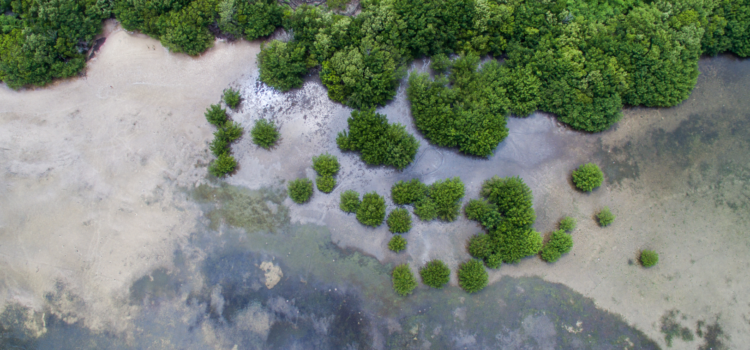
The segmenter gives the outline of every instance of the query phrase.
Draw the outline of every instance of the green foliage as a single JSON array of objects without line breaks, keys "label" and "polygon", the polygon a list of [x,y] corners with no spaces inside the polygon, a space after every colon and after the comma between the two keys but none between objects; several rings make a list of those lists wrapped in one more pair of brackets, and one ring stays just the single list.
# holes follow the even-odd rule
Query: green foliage
[{"label": "green foliage", "polygon": [[438,212],[437,207],[434,201],[429,198],[425,198],[415,204],[414,214],[418,217],[423,221],[430,221],[438,217]]},{"label": "green foliage", "polygon": [[467,292],[472,293],[482,290],[488,284],[488,275],[481,261],[472,259],[460,265],[458,273],[459,286]]},{"label": "green foliage", "polygon": [[239,105],[241,97],[239,91],[232,88],[228,88],[230,89],[225,89],[223,92],[223,100],[226,104],[228,106],[233,109],[234,109]]},{"label": "green foliage", "polygon": [[340,196],[340,204],[339,206],[342,211],[349,213],[356,213],[361,203],[359,197],[359,193],[353,190],[347,190],[342,192]]},{"label": "green foliage", "polygon": [[401,208],[397,208],[389,213],[386,222],[389,228],[389,231],[393,233],[404,233],[408,232],[411,228],[411,217],[409,213],[406,209]]},{"label": "green foliage", "polygon": [[541,258],[547,262],[552,263],[556,261],[564,254],[568,253],[572,249],[573,243],[573,238],[562,230],[558,230],[553,232],[549,241],[544,246],[541,251]]},{"label": "green foliage", "polygon": [[470,254],[476,258],[483,259],[486,265],[491,268],[498,268],[502,262],[514,263],[525,257],[537,254],[542,247],[542,239],[540,234],[531,228],[536,218],[532,205],[533,198],[530,188],[518,177],[508,177],[504,178],[494,177],[485,181],[482,186],[481,193],[483,199],[470,201],[466,210],[469,218],[480,222],[489,233],[488,235],[478,235],[471,239],[468,246]]},{"label": "green foliage", "polygon": [[449,57],[444,54],[438,54],[433,56],[430,63],[430,69],[439,74],[447,72],[452,66],[452,62]]},{"label": "green foliage", "polygon": [[602,185],[603,179],[603,174],[599,167],[595,164],[591,163],[581,165],[577,170],[575,170],[572,175],[574,184],[579,189],[586,192],[589,192],[598,187]]},{"label": "green foliage", "polygon": [[326,0],[326,4],[329,9],[337,9],[342,10],[346,8],[346,5],[352,0]]},{"label": "green foliage", "polygon": [[217,24],[220,32],[232,38],[237,38],[241,37],[247,40],[254,40],[261,37],[270,35],[281,23],[283,13],[283,9],[275,0],[258,0],[254,1],[238,0],[220,0],[217,4]]},{"label": "green foliage", "polygon": [[296,203],[301,204],[307,202],[313,194],[313,186],[312,181],[306,178],[298,178],[298,179],[291,181],[288,186],[288,192],[291,199]]},{"label": "green foliage", "polygon": [[354,110],[348,120],[349,132],[344,131],[338,134],[336,141],[339,148],[343,151],[361,151],[361,159],[366,163],[372,165],[383,165],[393,166],[399,169],[403,169],[413,161],[420,144],[414,136],[407,133],[404,126],[400,124],[389,124],[385,116],[374,112],[373,110],[358,111]]},{"label": "green foliage", "polygon": [[242,134],[244,130],[238,123],[234,122],[227,122],[220,128],[214,133],[215,140],[222,140],[230,143],[238,139]]},{"label": "green foliage", "polygon": [[440,289],[449,282],[450,276],[450,270],[443,261],[436,259],[427,263],[420,271],[420,275],[424,284],[434,288]]},{"label": "green foliage", "polygon": [[569,232],[575,229],[577,223],[576,219],[568,216],[566,216],[560,221],[559,226],[559,230],[566,231],[564,232]]},{"label": "green foliage", "polygon": [[471,199],[464,208],[467,219],[480,221],[489,215],[489,213],[497,210],[497,207],[493,204],[489,203],[487,200],[482,198],[483,199]]},{"label": "green foliage", "polygon": [[262,45],[262,49],[258,56],[258,65],[260,69],[260,80],[270,86],[282,91],[287,91],[291,89],[301,87],[303,82],[302,75],[307,72],[307,68],[305,64],[305,49],[294,42],[287,43],[275,40],[268,45]]},{"label": "green foliage", "polygon": [[609,208],[605,206],[597,215],[597,218],[600,226],[605,227],[609,225],[614,222],[615,216],[616,215],[612,214]]},{"label": "green foliage", "polygon": [[408,182],[400,181],[393,185],[391,189],[391,195],[394,203],[398,205],[413,204],[422,200],[426,197],[429,189],[428,186],[422,183],[417,179],[413,179]]},{"label": "green foliage", "polygon": [[385,217],[385,199],[375,192],[371,192],[365,194],[357,211],[356,217],[359,222],[365,225],[375,227],[381,225]]},{"label": "green foliage", "polygon": [[336,156],[331,155],[327,153],[312,157],[313,165],[313,169],[321,176],[332,176],[337,174],[339,170],[340,166]]},{"label": "green foliage", "polygon": [[234,171],[237,165],[237,163],[234,157],[225,152],[218,155],[217,159],[212,162],[208,169],[210,174],[216,177],[222,177],[225,175]]},{"label": "green foliage", "polygon": [[392,251],[397,253],[406,249],[407,240],[402,237],[403,236],[398,235],[394,235],[390,240],[388,244],[388,248]]},{"label": "green foliage", "polygon": [[316,185],[317,187],[321,192],[328,193],[332,192],[336,184],[336,180],[330,175],[325,175],[321,176],[319,175],[316,180]]},{"label": "green foliage", "polygon": [[230,143],[227,139],[215,137],[211,143],[209,147],[213,155],[217,157],[223,154],[230,152]]},{"label": "green foliage", "polygon": [[448,221],[453,221],[459,216],[460,200],[464,195],[464,185],[458,176],[453,178],[441,181],[437,181],[430,186],[429,191],[429,197],[435,204],[437,215],[441,220]]},{"label": "green foliage", "polygon": [[217,104],[212,105],[206,110],[205,115],[206,118],[209,123],[217,127],[222,127],[227,122],[228,118],[226,111]]},{"label": "green foliage", "polygon": [[650,267],[656,265],[658,262],[659,258],[658,254],[654,251],[650,250],[643,250],[641,253],[640,258],[639,260],[644,267]]},{"label": "green foliage", "polygon": [[404,296],[411,294],[416,287],[417,283],[416,279],[410,269],[408,265],[404,264],[395,267],[392,274],[392,280],[394,289],[399,295]]},{"label": "green foliage", "polygon": [[251,131],[251,135],[254,143],[259,146],[268,149],[275,145],[279,138],[280,134],[277,129],[273,121],[269,121],[265,119],[256,120],[254,126]]}]

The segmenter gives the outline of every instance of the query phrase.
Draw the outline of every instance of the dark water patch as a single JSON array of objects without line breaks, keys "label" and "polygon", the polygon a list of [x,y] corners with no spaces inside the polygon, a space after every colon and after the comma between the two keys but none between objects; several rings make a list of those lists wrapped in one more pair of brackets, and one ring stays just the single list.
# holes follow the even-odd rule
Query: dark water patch
[{"label": "dark water patch", "polygon": [[134,282],[130,288],[130,295],[131,303],[138,305],[145,304],[154,304],[163,298],[172,299],[177,295],[184,282],[182,276],[171,276],[170,272],[162,267],[153,271]]},{"label": "dark water patch", "polygon": [[595,158],[600,159],[599,163],[606,179],[606,183],[611,184],[616,184],[621,185],[623,180],[628,179],[637,180],[640,174],[638,161],[634,155],[635,150],[635,146],[631,140],[627,141],[623,146],[604,146],[599,138],[598,143],[597,150],[594,154]]},{"label": "dark water patch", "polygon": [[[678,310],[669,310],[662,316],[661,321],[660,331],[664,334],[664,338],[667,346],[671,347],[673,339],[680,338],[684,341],[693,341],[694,337],[690,329],[680,324],[678,317],[680,313]],[[684,321],[685,317],[683,314],[682,318]]]},{"label": "dark water patch", "polygon": [[720,125],[717,121],[722,115],[700,116],[696,114],[692,114],[685,120],[681,122],[675,130],[668,132],[661,128],[651,131],[651,142],[657,157],[664,160],[668,160],[683,169],[687,168],[693,165],[693,153],[701,153],[707,151],[707,146],[713,145],[719,138]]}]

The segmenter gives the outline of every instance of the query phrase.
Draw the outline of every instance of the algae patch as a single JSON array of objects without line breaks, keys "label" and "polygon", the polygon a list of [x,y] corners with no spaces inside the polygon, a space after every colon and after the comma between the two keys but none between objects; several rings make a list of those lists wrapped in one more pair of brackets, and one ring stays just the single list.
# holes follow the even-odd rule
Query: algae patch
[{"label": "algae patch", "polygon": [[228,185],[223,183],[218,186],[200,185],[193,192],[193,198],[199,203],[204,205],[205,216],[210,220],[209,229],[218,230],[222,223],[235,227],[242,228],[249,232],[278,232],[281,227],[289,223],[290,217],[288,208],[281,204],[287,195],[284,188],[273,188],[265,187],[258,190],[252,190],[242,187]]}]

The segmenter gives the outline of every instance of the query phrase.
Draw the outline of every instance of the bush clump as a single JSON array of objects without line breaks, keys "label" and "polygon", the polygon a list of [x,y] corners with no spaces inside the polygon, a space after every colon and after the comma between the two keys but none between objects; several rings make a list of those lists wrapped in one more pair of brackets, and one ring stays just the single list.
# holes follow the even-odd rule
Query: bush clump
[{"label": "bush clump", "polygon": [[575,170],[572,175],[573,181],[576,187],[580,190],[585,192],[589,192],[602,185],[603,179],[603,174],[599,167],[595,164],[591,163],[581,165],[577,170]]},{"label": "bush clump", "polygon": [[467,292],[472,293],[482,290],[488,284],[488,275],[481,261],[472,259],[460,265],[458,273],[459,286]]},{"label": "bush clump", "polygon": [[306,178],[298,178],[298,179],[291,181],[288,186],[288,190],[290,198],[296,203],[301,204],[307,202],[313,194],[313,186],[312,181]]},{"label": "bush clump", "polygon": [[453,178],[435,182],[429,187],[429,197],[435,204],[437,212],[437,216],[442,220],[447,221],[454,221],[458,216],[460,208],[460,200],[464,195],[464,185],[458,176]]},{"label": "bush clump", "polygon": [[268,45],[262,45],[261,51],[258,55],[258,65],[260,69],[260,80],[268,85],[281,91],[285,91],[302,86],[303,81],[302,75],[308,71],[305,62],[305,48],[293,41],[288,43],[274,40]]},{"label": "bush clump", "polygon": [[227,122],[228,118],[226,111],[217,104],[213,104],[208,108],[204,114],[208,122],[213,125],[217,127],[222,127]]},{"label": "bush clump", "polygon": [[265,119],[256,120],[254,126],[251,131],[251,135],[254,143],[262,148],[269,149],[274,146],[279,138],[280,134],[277,129],[273,121],[269,121]]},{"label": "bush clump", "polygon": [[324,176],[318,176],[316,179],[316,186],[321,192],[328,193],[332,192],[336,184],[336,180],[331,176],[330,175],[326,175]]},{"label": "bush clump", "polygon": [[406,249],[407,240],[403,238],[403,237],[399,235],[394,235],[390,240],[388,244],[388,248],[392,251],[397,253],[405,249]]},{"label": "bush clump", "polygon": [[655,251],[651,250],[644,250],[641,252],[640,259],[639,259],[643,267],[650,267],[655,265],[658,263],[659,257],[657,253]]},{"label": "bush clump", "polygon": [[356,217],[359,222],[365,225],[375,227],[381,225],[385,217],[385,199],[375,192],[371,192],[364,195],[361,203],[357,211]]},{"label": "bush clump", "polygon": [[427,196],[429,187],[417,179],[413,179],[407,182],[399,181],[391,187],[391,195],[395,204],[400,205],[413,204],[422,200]]},{"label": "bush clump", "polygon": [[321,176],[333,176],[337,174],[339,170],[340,166],[336,156],[331,155],[327,153],[312,157],[313,165],[313,169]]},{"label": "bush clump", "polygon": [[338,147],[343,151],[356,151],[361,152],[361,159],[366,163],[372,165],[385,165],[392,166],[398,169],[403,169],[413,161],[420,144],[414,136],[407,133],[404,126],[400,124],[389,124],[385,116],[376,113],[371,109],[362,111],[352,111],[351,116],[348,120],[349,131],[344,131],[339,133],[336,140]]},{"label": "bush clump", "polygon": [[390,232],[395,233],[404,233],[408,232],[411,228],[411,217],[409,213],[406,209],[398,208],[389,213],[386,221]]},{"label": "bush clump", "polygon": [[547,262],[552,263],[556,261],[564,254],[568,253],[572,249],[573,243],[573,238],[562,230],[558,230],[553,232],[549,241],[543,246],[541,253],[541,258]]},{"label": "bush clump", "polygon": [[436,259],[427,263],[420,271],[420,275],[424,284],[434,288],[440,289],[449,282],[450,274],[450,270],[445,263],[440,260]]},{"label": "bush clump", "polygon": [[536,218],[532,205],[533,198],[529,187],[518,177],[508,177],[504,178],[494,177],[484,182],[481,189],[482,199],[470,200],[466,207],[466,214],[468,218],[479,221],[487,231],[487,235],[477,235],[470,239],[467,247],[472,256],[483,261],[490,268],[499,268],[503,262],[514,263],[525,257],[537,254],[542,247],[542,239],[540,234],[531,228]]},{"label": "bush clump", "polygon": [[216,177],[221,177],[234,171],[237,165],[237,163],[234,157],[225,152],[220,154],[217,159],[212,162],[208,169],[210,174]]},{"label": "bush clump", "polygon": [[408,265],[403,264],[395,267],[392,274],[392,280],[394,289],[399,295],[404,296],[411,294],[417,286],[417,281],[410,269]]},{"label": "bush clump", "polygon": [[239,91],[232,88],[229,88],[224,90],[222,99],[226,104],[228,106],[232,109],[234,109],[239,105],[241,97]]},{"label": "bush clump", "polygon": [[436,204],[429,198],[426,198],[416,203],[415,207],[414,214],[418,217],[423,221],[430,221],[434,219],[438,216]]},{"label": "bush clump", "polygon": [[601,227],[605,227],[609,225],[614,222],[615,218],[615,215],[611,212],[609,208],[605,206],[597,215],[598,222]]},{"label": "bush clump", "polygon": [[347,190],[342,192],[340,196],[340,204],[339,206],[342,211],[349,213],[356,213],[360,205],[359,193],[353,190]]},{"label": "bush clump", "polygon": [[568,216],[565,216],[560,222],[558,226],[559,226],[559,230],[561,230],[566,232],[570,232],[574,230],[577,224],[577,223],[576,219]]}]

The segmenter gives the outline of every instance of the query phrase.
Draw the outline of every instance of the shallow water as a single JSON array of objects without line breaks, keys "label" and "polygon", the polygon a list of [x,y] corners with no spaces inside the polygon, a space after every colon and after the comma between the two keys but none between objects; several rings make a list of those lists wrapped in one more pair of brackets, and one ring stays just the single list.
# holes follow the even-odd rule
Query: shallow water
[{"label": "shallow water", "polygon": [[[204,179],[210,127],[202,124],[202,105],[212,103],[177,72],[167,71],[172,55],[156,52],[156,41],[117,34],[117,46],[105,44],[97,58],[106,62],[124,49],[136,57],[157,58],[171,85],[154,90],[148,69],[133,79],[117,74],[115,80],[128,87],[124,93],[111,88],[104,64],[93,62],[86,86],[76,82],[6,97],[3,123],[15,130],[63,129],[51,148],[65,150],[72,137],[78,151],[91,142],[106,145],[96,149],[97,162],[85,153],[62,163],[45,161],[45,143],[30,144],[3,134],[4,193],[22,199],[20,188],[26,189],[26,201],[0,213],[0,251],[4,272],[0,287],[4,310],[0,316],[1,348],[309,349],[495,348],[554,349],[740,348],[750,340],[750,281],[743,278],[748,266],[747,210],[750,199],[750,62],[729,56],[701,59],[699,84],[687,102],[670,109],[631,108],[613,129],[596,135],[574,132],[544,113],[508,120],[510,135],[488,159],[464,156],[455,150],[431,146],[414,128],[402,84],[395,100],[377,111],[406,126],[422,143],[415,162],[403,171],[363,165],[356,153],[340,153],[335,144],[336,133],[345,129],[350,110],[329,100],[316,78],[311,76],[302,88],[282,95],[257,82],[257,69],[236,69],[238,78],[219,77],[210,83],[217,96],[226,80],[242,90],[244,101],[232,117],[248,129],[257,118],[271,118],[281,127],[282,141],[273,151],[259,149],[245,136],[232,148],[241,168],[224,182]],[[394,182],[418,178],[427,183],[459,175],[466,185],[465,201],[478,196],[481,182],[492,176],[521,176],[533,191],[537,230],[546,236],[565,214],[578,218],[573,251],[553,265],[534,257],[490,271],[490,286],[474,296],[457,288],[455,266],[469,258],[463,243],[482,228],[462,217],[453,223],[415,221],[406,251],[396,255],[385,248],[390,235],[385,226],[369,229],[338,209],[338,194],[347,189],[385,194],[389,210],[396,208],[387,196]],[[314,179],[310,157],[326,152],[339,156],[342,166],[333,194],[314,193],[311,203],[296,205],[284,195],[285,182],[303,175]],[[453,270],[450,285],[439,291],[420,285],[410,297],[398,297],[392,290],[389,272],[395,264],[408,263],[414,271],[435,257],[444,260]],[[575,191],[568,176],[579,163],[597,161],[605,172],[605,185],[589,195]],[[68,88],[61,99],[76,97],[94,106],[77,114],[75,103],[51,112],[21,106]],[[237,49],[246,57],[258,48],[221,47],[199,59],[177,62],[196,72],[213,68],[199,65],[211,59],[224,69],[222,57]],[[635,262],[640,249],[656,249],[661,257],[658,266],[644,270]],[[605,204],[618,216],[612,227],[599,228],[591,218]],[[128,101],[126,111],[100,123],[94,113],[119,112],[118,101]],[[130,123],[150,123],[155,137],[145,130],[132,137]],[[65,221],[65,236],[46,228]],[[188,96],[191,106],[182,106],[174,96]],[[424,70],[427,62],[417,61],[411,69]],[[122,249],[122,257],[101,252]],[[148,57],[134,49],[146,45]],[[94,91],[103,102],[87,98]],[[147,105],[134,104],[148,95]]]}]

